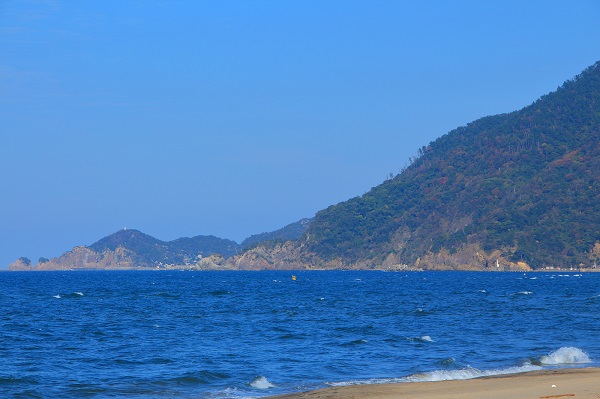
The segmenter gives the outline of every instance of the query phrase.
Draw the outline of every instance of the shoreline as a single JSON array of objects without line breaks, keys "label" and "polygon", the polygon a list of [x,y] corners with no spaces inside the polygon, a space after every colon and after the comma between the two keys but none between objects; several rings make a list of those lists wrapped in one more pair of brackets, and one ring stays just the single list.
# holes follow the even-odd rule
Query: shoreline
[{"label": "shoreline", "polygon": [[452,380],[429,382],[407,382],[387,384],[372,384],[331,387],[310,391],[266,397],[270,399],[425,399],[558,399],[566,398],[589,399],[600,399],[600,368],[596,367],[584,368],[548,369],[512,374],[495,375],[464,380]]},{"label": "shoreline", "polygon": [[140,267],[106,268],[93,268],[89,267],[73,268],[65,268],[39,269],[35,268],[27,269],[12,269],[6,268],[0,269],[0,272],[54,272],[58,271],[65,272],[110,271],[191,271],[211,272],[230,271],[236,272],[238,271],[259,272],[265,271],[282,272],[293,272],[297,273],[304,272],[337,271],[383,272],[393,273],[448,272],[467,273],[471,272],[482,273],[495,273],[524,274],[531,273],[535,274],[540,273],[600,273],[600,268],[562,269],[534,269],[526,271],[520,270],[509,270],[463,269],[386,269],[382,268],[368,269],[347,269],[343,268],[325,269],[318,268],[312,269],[253,269],[231,268],[201,268],[185,265],[179,265],[177,266],[156,268],[154,267]]}]

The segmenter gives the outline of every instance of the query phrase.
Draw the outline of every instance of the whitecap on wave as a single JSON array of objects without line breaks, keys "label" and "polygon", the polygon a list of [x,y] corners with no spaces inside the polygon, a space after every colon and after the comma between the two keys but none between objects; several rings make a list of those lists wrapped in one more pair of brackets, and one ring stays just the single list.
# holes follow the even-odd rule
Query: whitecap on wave
[{"label": "whitecap on wave", "polygon": [[262,376],[258,376],[253,380],[249,383],[250,386],[257,389],[263,389],[263,390],[275,387],[275,385],[270,382],[266,377]]},{"label": "whitecap on wave", "polygon": [[454,370],[437,370],[429,372],[414,374],[406,377],[398,378],[375,379],[365,380],[358,380],[342,382],[329,383],[328,385],[335,386],[361,385],[364,384],[384,384],[393,383],[416,382],[427,382],[453,380],[463,380],[489,376],[518,373],[538,370],[542,369],[542,367],[529,364],[516,367],[511,367],[504,369],[480,370],[476,368],[470,367]]},{"label": "whitecap on wave", "polygon": [[557,350],[549,353],[547,356],[543,356],[539,359],[541,363],[547,365],[560,365],[579,364],[590,363],[591,361],[588,355],[579,348],[571,347],[562,347]]},{"label": "whitecap on wave", "polygon": [[399,379],[399,382],[427,382],[434,381],[457,380],[462,380],[490,376],[508,374],[519,373],[538,370],[542,368],[531,364],[527,364],[522,366],[510,367],[503,369],[480,370],[472,367],[468,367],[456,370],[437,370],[425,373],[416,374]]},{"label": "whitecap on wave", "polygon": [[426,335],[419,337],[413,337],[405,338],[409,341],[424,342],[434,342],[434,341],[430,336]]},{"label": "whitecap on wave", "polygon": [[77,298],[82,297],[85,295],[81,292],[72,292],[74,293],[66,294],[59,294],[53,295],[53,298],[61,299],[62,298]]},{"label": "whitecap on wave", "polygon": [[[452,380],[462,380],[483,377],[527,372],[531,371],[542,370],[544,365],[570,365],[588,363],[592,361],[585,352],[578,348],[572,347],[561,347],[561,348],[541,357],[539,363],[535,364],[528,362],[520,366],[509,367],[502,369],[481,370],[469,366],[464,368],[452,370],[437,370],[421,373],[399,378],[374,379],[366,380],[357,380],[342,382],[330,383],[327,385],[336,386],[345,386],[350,385],[373,384],[398,383],[405,382],[426,382]],[[455,359],[445,359],[446,362],[453,363]]]}]

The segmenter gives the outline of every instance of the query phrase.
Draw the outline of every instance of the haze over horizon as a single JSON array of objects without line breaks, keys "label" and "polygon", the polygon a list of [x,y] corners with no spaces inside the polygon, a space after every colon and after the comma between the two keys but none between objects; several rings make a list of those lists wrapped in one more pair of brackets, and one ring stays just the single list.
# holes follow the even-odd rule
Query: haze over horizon
[{"label": "haze over horizon", "polygon": [[253,234],[275,230],[331,205],[364,193],[401,169],[418,149],[451,130],[484,116],[514,111],[532,103],[600,59],[600,2],[588,0],[569,3],[556,1],[484,3],[475,1],[381,2],[347,1],[320,2],[236,1],[223,3],[174,1],[76,2],[42,1],[0,2],[0,164],[2,169],[0,211],[0,269],[23,255],[36,262],[39,257],[55,257],[77,245],[87,245],[126,226],[163,240],[209,234],[239,242]]}]

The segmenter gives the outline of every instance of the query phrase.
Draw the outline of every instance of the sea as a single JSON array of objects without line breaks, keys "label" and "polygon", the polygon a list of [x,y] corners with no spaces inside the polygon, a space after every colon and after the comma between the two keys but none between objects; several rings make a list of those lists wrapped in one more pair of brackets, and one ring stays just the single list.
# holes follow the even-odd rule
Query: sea
[{"label": "sea", "polygon": [[154,399],[173,398],[230,399],[253,398],[343,385],[460,379],[544,369],[600,366],[600,274],[556,271],[522,273],[504,272],[250,271],[77,271],[69,272],[0,272],[0,398],[147,398]]}]

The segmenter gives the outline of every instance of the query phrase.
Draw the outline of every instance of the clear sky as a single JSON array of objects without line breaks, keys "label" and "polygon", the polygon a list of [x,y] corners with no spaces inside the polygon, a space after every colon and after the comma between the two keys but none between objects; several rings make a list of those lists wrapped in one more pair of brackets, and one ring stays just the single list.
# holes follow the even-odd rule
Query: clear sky
[{"label": "clear sky", "polygon": [[55,257],[77,245],[87,245],[124,227],[135,228],[165,241],[184,236],[211,235],[241,241],[249,235],[276,229],[369,190],[402,167],[417,149],[451,130],[480,117],[521,109],[600,59],[600,0],[409,1],[345,0],[134,1],[0,0],[0,268],[25,255],[35,262],[40,257]]}]

